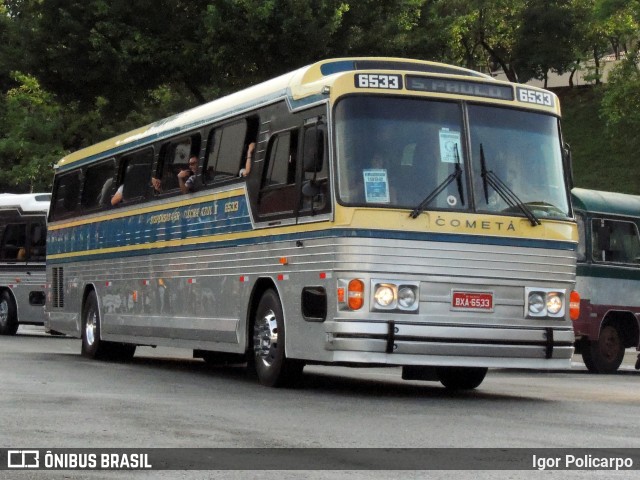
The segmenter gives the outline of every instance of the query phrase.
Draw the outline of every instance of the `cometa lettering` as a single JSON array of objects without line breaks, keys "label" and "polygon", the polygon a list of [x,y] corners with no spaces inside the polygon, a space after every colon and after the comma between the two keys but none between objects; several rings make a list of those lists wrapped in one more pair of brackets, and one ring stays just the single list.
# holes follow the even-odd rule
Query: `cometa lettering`
[{"label": "cometa lettering", "polygon": [[440,227],[444,227],[448,226],[457,229],[461,228],[477,230],[485,230],[510,231],[515,232],[516,228],[513,221],[506,222],[498,221],[489,221],[485,220],[481,221],[474,220],[446,219],[441,217],[437,217],[434,223]]}]

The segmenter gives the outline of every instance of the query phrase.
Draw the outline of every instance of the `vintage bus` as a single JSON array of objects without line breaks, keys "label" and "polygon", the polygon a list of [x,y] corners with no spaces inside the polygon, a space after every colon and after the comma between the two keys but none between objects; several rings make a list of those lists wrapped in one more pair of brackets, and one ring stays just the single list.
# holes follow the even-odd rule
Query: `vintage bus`
[{"label": "vintage bus", "polygon": [[[579,242],[576,288],[581,297],[580,317],[573,322],[576,336],[576,350],[580,352],[589,371],[597,373],[612,373],[617,371],[623,360],[626,348],[634,347],[640,351],[640,196],[575,188],[572,190],[573,204],[579,229]],[[635,368],[640,370],[640,354]]]},{"label": "vintage bus", "polygon": [[[559,100],[548,91],[497,81],[483,74],[449,65],[397,58],[347,58],[324,60],[66,156],[57,164],[49,222],[47,277],[47,328],[82,338],[82,352],[89,357],[129,358],[138,344],[183,347],[209,362],[246,361],[265,386],[294,385],[306,363],[401,366],[406,379],[440,380],[447,388],[476,388],[490,367],[568,368],[574,350],[570,297],[575,281],[577,230],[570,204],[569,156],[561,138]],[[183,194],[179,180],[192,158],[199,189]],[[110,204],[119,189],[124,199],[114,207]]]},{"label": "vintage bus", "polygon": [[27,194],[6,194],[0,194],[0,335],[15,335],[20,324],[44,325],[45,288],[46,220],[51,197],[49,193]]}]

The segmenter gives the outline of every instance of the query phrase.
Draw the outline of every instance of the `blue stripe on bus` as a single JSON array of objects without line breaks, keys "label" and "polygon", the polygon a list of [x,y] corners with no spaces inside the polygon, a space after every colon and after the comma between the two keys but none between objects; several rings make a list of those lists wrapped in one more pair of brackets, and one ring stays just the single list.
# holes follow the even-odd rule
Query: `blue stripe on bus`
[{"label": "blue stripe on bus", "polygon": [[[318,231],[260,235],[265,230],[259,230],[257,236],[243,239],[216,240],[215,237],[253,231],[245,195],[239,195],[230,197],[156,211],[139,213],[123,217],[100,219],[64,228],[49,228],[47,243],[47,255],[70,256],[50,261],[70,261],[74,258],[105,258],[143,255],[153,252],[169,252],[256,244],[330,237],[344,237],[369,238],[510,246],[575,251],[576,243],[563,241],[430,232],[412,232],[376,229],[330,228]],[[153,243],[188,241],[182,245],[168,245],[153,247]],[[194,245],[201,237],[214,237],[210,240]],[[100,249],[110,249],[113,251],[100,253]],[[84,251],[91,251],[85,255],[77,254]]]}]

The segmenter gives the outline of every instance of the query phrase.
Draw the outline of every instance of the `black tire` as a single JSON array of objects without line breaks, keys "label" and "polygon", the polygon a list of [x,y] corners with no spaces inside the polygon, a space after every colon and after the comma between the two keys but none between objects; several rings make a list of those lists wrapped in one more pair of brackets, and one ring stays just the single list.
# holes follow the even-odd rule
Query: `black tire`
[{"label": "black tire", "polygon": [[584,347],[582,353],[583,359],[589,371],[593,373],[606,374],[615,373],[621,364],[624,357],[624,345],[620,331],[614,325],[606,325],[601,331],[598,340],[589,342],[589,345]]},{"label": "black tire", "polygon": [[480,385],[484,379],[488,369],[479,367],[436,367],[436,373],[440,382],[448,389],[453,390],[470,390],[474,389]]},{"label": "black tire", "polygon": [[261,297],[253,323],[253,350],[252,365],[261,384],[270,387],[285,387],[295,385],[301,377],[304,363],[300,361],[287,358],[285,352],[285,336],[284,317],[281,303],[275,291],[268,289]]},{"label": "black tire", "polygon": [[0,295],[0,335],[15,335],[19,326],[17,318],[17,311],[15,303],[11,295],[7,291],[3,291]]},{"label": "black tire", "polygon": [[82,343],[81,352],[84,357],[95,359],[125,361],[129,360],[135,355],[136,345],[108,342],[101,340],[99,311],[96,294],[92,290],[87,297],[83,311],[82,326]]}]

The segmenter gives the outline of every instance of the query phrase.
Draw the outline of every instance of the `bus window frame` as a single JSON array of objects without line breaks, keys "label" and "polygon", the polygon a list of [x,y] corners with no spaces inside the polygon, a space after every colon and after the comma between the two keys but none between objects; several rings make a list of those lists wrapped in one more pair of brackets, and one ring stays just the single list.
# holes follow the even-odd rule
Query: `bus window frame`
[{"label": "bus window frame", "polygon": [[[609,222],[631,225],[635,233],[636,240],[640,243],[640,229],[637,221],[631,218],[621,218],[610,216],[595,215],[589,218],[590,223],[589,228],[588,256],[593,263],[600,265],[633,266],[638,267],[640,262],[630,261],[618,261],[606,259],[604,260],[596,258],[595,252],[596,233],[594,229],[597,228],[596,223]],[[609,234],[609,243],[613,232],[612,230]],[[610,249],[605,249],[608,251],[614,251]],[[598,249],[601,254],[602,250]]]},{"label": "bus window frame", "polygon": [[[248,132],[250,131],[250,122],[253,117],[243,117],[230,120],[230,121],[214,125],[209,128],[206,137],[206,148],[201,168],[202,172],[202,182],[205,188],[214,188],[226,182],[240,179],[239,174],[240,169],[244,167],[243,160],[243,153],[245,150]],[[237,144],[240,148],[237,156],[235,168],[233,172],[228,172],[218,173],[222,146],[228,146],[225,142],[225,131],[229,136],[230,129],[240,125],[244,127],[242,135],[232,137],[234,138],[242,137],[242,142]],[[233,156],[230,156],[231,160],[224,164],[229,166],[233,165]],[[207,173],[210,168],[212,168],[212,177]],[[219,132],[220,138],[215,142],[215,137]],[[212,158],[214,164],[210,165]]]}]

